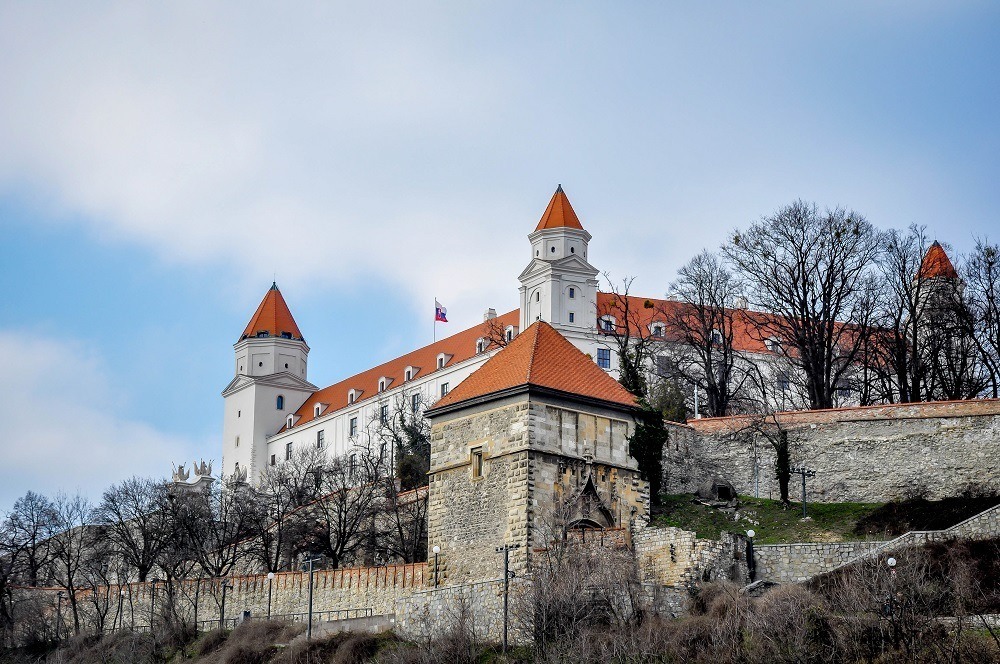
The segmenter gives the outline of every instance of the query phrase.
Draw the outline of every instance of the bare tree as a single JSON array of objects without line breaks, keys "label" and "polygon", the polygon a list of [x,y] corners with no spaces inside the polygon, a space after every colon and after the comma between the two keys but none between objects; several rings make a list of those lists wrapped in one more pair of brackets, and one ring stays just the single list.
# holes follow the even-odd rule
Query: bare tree
[{"label": "bare tree", "polygon": [[181,490],[171,494],[170,504],[178,546],[170,547],[171,558],[188,558],[196,562],[206,576],[217,577],[229,575],[247,550],[242,543],[253,534],[253,504],[257,498],[254,491],[243,479],[234,475],[227,477],[220,477],[211,483],[207,490]]},{"label": "bare tree", "polygon": [[54,529],[56,533],[52,539],[52,557],[51,561],[52,577],[58,586],[64,590],[73,616],[74,632],[80,633],[80,615],[77,591],[81,589],[84,579],[85,568],[97,533],[93,531],[90,518],[92,510],[89,501],[79,494],[71,496],[60,493],[56,498],[53,507],[55,516]]},{"label": "bare tree", "polygon": [[164,550],[169,546],[175,535],[166,486],[163,482],[145,478],[133,477],[109,488],[105,491],[94,515],[95,520],[104,526],[106,535],[126,564],[135,569],[138,580],[142,582],[146,580]]},{"label": "bare tree", "polygon": [[745,231],[734,232],[722,250],[749,286],[748,295],[755,309],[764,313],[751,313],[752,328],[762,342],[774,338],[774,347],[801,372],[811,408],[832,408],[835,404],[835,395],[854,368],[871,328],[877,287],[874,272],[880,251],[879,233],[858,213],[837,208],[820,214],[815,205],[800,200],[753,224]]},{"label": "bare tree", "polygon": [[989,377],[989,390],[993,398],[1000,397],[1000,244],[991,244],[984,238],[980,238],[964,267],[968,305],[974,320],[974,339],[984,366]]},{"label": "bare tree", "polygon": [[36,586],[45,580],[40,577],[50,561],[52,553],[52,545],[51,538],[55,531],[56,515],[52,502],[45,496],[30,491],[16,501],[8,518],[13,540],[18,543],[18,547],[23,553],[20,557],[17,572],[20,582],[26,585]]},{"label": "bare tree", "polygon": [[733,307],[741,292],[737,281],[713,253],[703,251],[679,270],[678,278],[671,286],[671,291],[679,301],[678,305],[665,312],[667,330],[671,343],[665,344],[662,357],[666,357],[669,367],[657,367],[661,374],[666,370],[703,391],[707,398],[705,410],[709,416],[726,416],[740,394],[747,377],[734,342],[741,312]]}]

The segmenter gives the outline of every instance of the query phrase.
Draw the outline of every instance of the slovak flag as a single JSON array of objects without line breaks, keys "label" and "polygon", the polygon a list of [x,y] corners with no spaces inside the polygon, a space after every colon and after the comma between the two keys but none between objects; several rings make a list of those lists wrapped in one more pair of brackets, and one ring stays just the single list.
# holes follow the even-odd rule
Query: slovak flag
[{"label": "slovak flag", "polygon": [[448,321],[446,316],[447,310],[442,304],[435,299],[435,321],[447,323]]}]

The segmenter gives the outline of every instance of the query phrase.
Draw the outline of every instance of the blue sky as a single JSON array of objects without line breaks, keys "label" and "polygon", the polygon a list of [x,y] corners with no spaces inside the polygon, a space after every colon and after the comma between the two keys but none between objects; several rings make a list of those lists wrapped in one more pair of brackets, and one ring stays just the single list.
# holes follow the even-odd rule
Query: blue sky
[{"label": "blue sky", "polygon": [[0,395],[5,463],[0,473],[0,509],[26,491],[82,490],[96,499],[101,488],[133,473],[165,475],[172,463],[219,456],[223,388],[231,377],[231,346],[275,276],[312,349],[309,379],[322,386],[429,341],[434,295],[448,306],[454,332],[479,320],[486,306],[506,311],[517,306],[517,275],[530,258],[526,239],[559,182],[592,235],[591,262],[615,276],[637,275],[639,292],[662,296],[680,265],[733,230],[797,198],[854,208],[883,228],[918,223],[962,253],[977,235],[999,236],[1000,7],[987,2],[689,3],[323,3],[280,6],[264,3],[26,3],[0,2],[0,271],[6,292],[0,311],[0,348],[7,359]]}]

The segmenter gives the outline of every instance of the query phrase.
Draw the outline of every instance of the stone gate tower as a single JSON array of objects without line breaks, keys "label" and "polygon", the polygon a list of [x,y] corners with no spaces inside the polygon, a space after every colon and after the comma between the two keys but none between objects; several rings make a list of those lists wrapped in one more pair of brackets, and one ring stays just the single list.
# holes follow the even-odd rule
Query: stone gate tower
[{"label": "stone gate tower", "polygon": [[634,428],[635,398],[547,322],[534,323],[426,413],[431,422],[431,455],[428,514],[428,548],[440,547],[439,568],[443,584],[464,583],[500,577],[498,545],[520,545],[510,556],[514,571],[526,569],[534,550],[579,529],[601,529],[628,540],[632,527],[645,523],[648,513],[648,489],[628,451],[628,438]]}]

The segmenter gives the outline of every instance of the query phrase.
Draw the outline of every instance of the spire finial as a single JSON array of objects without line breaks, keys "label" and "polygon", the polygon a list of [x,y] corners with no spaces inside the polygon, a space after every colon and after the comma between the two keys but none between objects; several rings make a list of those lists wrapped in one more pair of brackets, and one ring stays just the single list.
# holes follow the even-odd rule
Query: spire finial
[{"label": "spire finial", "polygon": [[562,186],[561,183],[557,185],[557,192],[563,192]]}]

